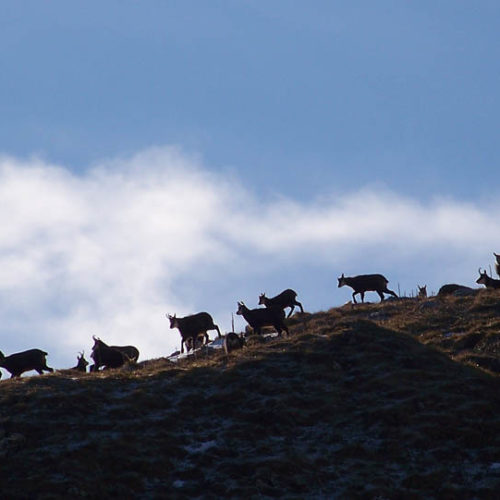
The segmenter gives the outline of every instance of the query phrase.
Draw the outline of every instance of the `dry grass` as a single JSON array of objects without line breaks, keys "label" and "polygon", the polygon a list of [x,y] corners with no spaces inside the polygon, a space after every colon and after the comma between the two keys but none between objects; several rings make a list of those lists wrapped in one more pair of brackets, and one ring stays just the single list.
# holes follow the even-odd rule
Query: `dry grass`
[{"label": "dry grass", "polygon": [[0,441],[2,498],[224,498],[496,498],[500,481],[500,395],[498,378],[500,309],[500,293],[484,292],[468,297],[450,297],[445,300],[404,300],[344,307],[312,315],[295,315],[289,320],[291,337],[263,342],[253,341],[247,348],[224,357],[221,352],[174,364],[165,359],[151,360],[134,369],[76,376],[57,374],[0,382]]}]

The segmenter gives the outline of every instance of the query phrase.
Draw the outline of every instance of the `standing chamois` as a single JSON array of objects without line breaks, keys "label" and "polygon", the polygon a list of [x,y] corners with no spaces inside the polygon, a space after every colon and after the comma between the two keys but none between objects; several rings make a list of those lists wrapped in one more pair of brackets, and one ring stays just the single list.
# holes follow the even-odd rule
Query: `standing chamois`
[{"label": "standing chamois", "polygon": [[295,306],[300,307],[301,312],[304,313],[304,311],[301,303],[296,300],[297,294],[294,290],[290,289],[286,289],[278,295],[272,298],[267,298],[263,292],[259,297],[259,305],[264,305],[267,307],[279,307],[283,309],[290,308],[289,314],[286,317],[290,317],[294,310]]},{"label": "standing chamois", "polygon": [[184,345],[185,343],[188,353],[190,349],[194,350],[196,346],[196,342],[201,333],[204,335],[207,344],[209,341],[208,330],[217,330],[219,339],[221,336],[220,329],[214,322],[210,314],[206,312],[202,312],[181,318],[177,318],[175,314],[172,316],[167,313],[167,316],[170,321],[170,329],[176,328],[179,330],[181,337],[181,353],[184,353]]},{"label": "standing chamois", "polygon": [[357,303],[355,295],[360,293],[362,302],[364,302],[364,295],[366,291],[376,291],[383,302],[384,298],[383,292],[389,294],[397,298],[397,294],[387,288],[388,281],[382,274],[375,274],[361,275],[353,277],[345,277],[343,273],[342,275],[338,280],[338,286],[339,288],[346,285],[350,287],[354,290],[352,296],[354,304]]},{"label": "standing chamois", "polygon": [[242,315],[247,322],[256,334],[261,334],[262,327],[267,326],[273,326],[277,331],[279,336],[281,336],[281,332],[284,330],[288,336],[289,331],[284,321],[285,317],[284,310],[279,307],[260,308],[249,310],[243,302],[238,302],[238,310],[235,314]]}]

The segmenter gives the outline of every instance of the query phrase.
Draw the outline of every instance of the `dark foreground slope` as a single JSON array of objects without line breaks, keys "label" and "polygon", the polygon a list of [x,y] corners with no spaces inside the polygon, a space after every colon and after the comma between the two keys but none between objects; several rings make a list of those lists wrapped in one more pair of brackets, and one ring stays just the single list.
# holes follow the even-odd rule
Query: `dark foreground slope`
[{"label": "dark foreground slope", "polygon": [[[427,306],[412,300],[337,309],[292,319],[291,338],[253,344],[244,350],[225,358],[221,353],[176,365],[162,359],[143,364],[142,369],[87,375],[78,378],[57,374],[0,383],[0,498],[267,498],[498,498],[500,483],[500,396],[498,375],[473,366],[470,355],[495,359],[495,341],[486,342],[484,335],[493,338],[500,319],[500,296],[458,298]],[[453,348],[439,340],[460,342],[471,333],[484,336],[474,344]]]}]

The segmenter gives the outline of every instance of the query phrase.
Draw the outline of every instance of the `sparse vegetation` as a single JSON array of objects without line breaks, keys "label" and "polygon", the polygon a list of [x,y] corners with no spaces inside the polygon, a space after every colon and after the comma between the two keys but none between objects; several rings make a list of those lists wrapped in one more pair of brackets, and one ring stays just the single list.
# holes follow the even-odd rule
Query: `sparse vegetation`
[{"label": "sparse vegetation", "polygon": [[247,342],[247,347],[225,355],[222,349],[207,356],[200,352],[175,364],[167,359],[147,360],[132,368],[87,374],[53,374],[0,382],[0,413],[1,497],[10,499],[105,498],[434,498],[497,498],[500,481],[500,292],[481,289],[473,295],[391,300],[375,304],[348,305],[321,313],[293,315],[287,322],[291,334],[287,337]]}]

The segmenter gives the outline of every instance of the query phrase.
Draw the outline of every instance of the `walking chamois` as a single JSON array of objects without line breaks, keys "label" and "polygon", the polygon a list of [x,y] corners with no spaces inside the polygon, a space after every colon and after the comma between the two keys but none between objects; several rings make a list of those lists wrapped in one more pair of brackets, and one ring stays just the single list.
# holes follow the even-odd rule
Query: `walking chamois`
[{"label": "walking chamois", "polygon": [[362,303],[364,300],[364,295],[366,291],[376,291],[383,302],[384,298],[383,292],[398,298],[395,292],[387,288],[388,281],[382,274],[373,274],[361,275],[353,277],[345,277],[343,273],[342,275],[338,280],[338,286],[339,288],[346,285],[350,287],[354,290],[352,297],[355,305],[357,302],[355,296],[356,294],[360,294]]}]

